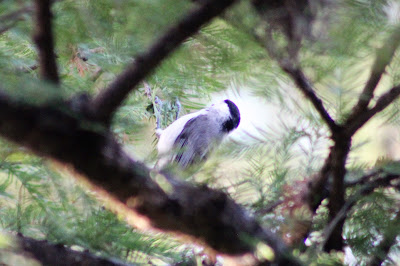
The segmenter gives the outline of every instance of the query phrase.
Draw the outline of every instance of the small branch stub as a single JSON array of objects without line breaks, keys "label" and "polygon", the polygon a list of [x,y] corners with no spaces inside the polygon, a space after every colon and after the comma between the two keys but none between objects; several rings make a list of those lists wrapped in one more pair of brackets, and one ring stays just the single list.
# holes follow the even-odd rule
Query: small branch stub
[{"label": "small branch stub", "polygon": [[35,0],[35,17],[36,23],[35,32],[33,38],[36,44],[38,50],[40,74],[43,79],[54,83],[55,84],[59,84],[59,78],[56,61],[56,57],[54,51],[54,41],[52,31],[52,25],[51,21],[52,17],[51,9],[52,0]]}]

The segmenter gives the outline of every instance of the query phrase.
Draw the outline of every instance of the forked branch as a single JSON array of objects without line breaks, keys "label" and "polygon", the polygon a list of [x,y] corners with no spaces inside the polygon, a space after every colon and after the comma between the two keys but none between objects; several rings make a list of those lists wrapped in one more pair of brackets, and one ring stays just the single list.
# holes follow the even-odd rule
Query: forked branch
[{"label": "forked branch", "polygon": [[398,98],[400,94],[400,86],[395,86],[385,93],[381,95],[374,106],[357,115],[352,121],[349,120],[345,125],[346,135],[353,136],[357,130],[361,128],[364,124],[376,114],[382,111]]},{"label": "forked branch", "polygon": [[[369,195],[371,193],[377,188],[390,186],[391,182],[396,179],[399,179],[400,175],[386,174],[381,171],[374,172],[378,177],[374,180],[362,185],[362,187],[353,195],[347,199],[340,210],[334,218],[330,222],[326,227],[323,234],[324,238],[324,241],[321,246],[324,246],[332,234],[334,229],[340,221],[343,221],[347,216],[350,211],[357,202],[363,196]],[[361,181],[375,177],[372,175],[366,175],[360,179]]]},{"label": "forked branch", "polygon": [[366,110],[368,106],[374,95],[374,92],[385,71],[386,67],[390,64],[395,53],[395,52],[400,44],[400,28],[396,28],[392,34],[388,37],[384,44],[381,48],[377,50],[377,54],[372,68],[370,76],[359,98],[358,103],[354,107],[351,114],[348,119],[348,123],[350,123],[357,118],[360,114]]}]

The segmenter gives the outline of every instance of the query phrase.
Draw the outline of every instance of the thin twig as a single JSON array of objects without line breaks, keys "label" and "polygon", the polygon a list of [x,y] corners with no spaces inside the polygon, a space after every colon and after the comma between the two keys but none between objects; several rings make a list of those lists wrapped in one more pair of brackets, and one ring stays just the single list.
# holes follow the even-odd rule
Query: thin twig
[{"label": "thin twig", "polygon": [[323,102],[316,94],[312,86],[310,81],[303,72],[301,68],[299,67],[297,62],[292,62],[295,57],[289,58],[281,58],[278,53],[276,45],[274,41],[273,36],[270,30],[266,30],[267,37],[264,41],[256,35],[256,40],[262,43],[265,48],[270,56],[276,60],[279,64],[282,70],[286,72],[293,80],[298,88],[302,91],[305,96],[312,104],[317,111],[328,126],[332,134],[336,133],[340,128],[332,118],[324,106]]},{"label": "thin twig", "polygon": [[17,24],[18,20],[14,21],[8,25],[5,26],[0,28],[0,35],[6,32],[12,28]]},{"label": "thin twig", "polygon": [[24,13],[28,13],[32,12],[33,9],[32,6],[26,6],[17,10],[4,15],[0,16],[0,22],[3,23],[9,22],[11,20],[16,20],[18,21],[22,15],[26,14]]},{"label": "thin twig", "polygon": [[42,78],[57,84],[59,83],[59,78],[56,61],[56,57],[54,51],[54,44],[51,19],[52,19],[51,6],[53,2],[52,0],[35,0],[35,7],[36,27],[35,31],[34,40],[38,49],[39,59],[40,73]]},{"label": "thin twig", "polygon": [[113,114],[130,92],[148,75],[169,55],[183,43],[186,39],[194,34],[199,30],[201,26],[207,23],[220,14],[237,0],[208,0],[202,1],[201,5],[193,10],[182,19],[173,27],[166,32],[162,37],[155,41],[153,45],[145,52],[137,56],[132,64],[123,72],[104,90],[92,101],[92,114],[101,122],[109,123]]},{"label": "thin twig", "polygon": [[388,37],[384,44],[381,48],[377,50],[374,64],[373,64],[370,76],[359,98],[358,103],[354,107],[348,119],[349,123],[350,122],[357,118],[360,114],[366,110],[370,102],[373,98],[376,88],[384,73],[386,68],[391,62],[396,50],[400,44],[400,27],[395,29],[393,33]]},{"label": "thin twig", "polygon": [[345,184],[346,188],[351,187],[353,187],[357,185],[362,185],[368,182],[374,177],[375,177],[379,174],[383,173],[383,170],[381,169],[377,169],[379,170],[375,170],[368,174],[367,174],[356,180],[346,182]]},{"label": "thin twig", "polygon": [[371,118],[376,114],[382,111],[383,110],[399,97],[400,93],[400,85],[392,88],[387,92],[380,96],[375,105],[375,106],[361,113],[352,121],[348,121],[345,125],[344,128],[345,126],[346,135],[351,136],[359,129]]},{"label": "thin twig", "polygon": [[339,126],[336,123],[332,118],[324,106],[323,101],[318,97],[313,89],[309,80],[302,71],[299,67],[296,67],[291,63],[287,61],[281,63],[281,67],[285,72],[291,76],[297,86],[303,93],[313,105],[322,118],[328,126],[332,134],[335,134],[339,130]]},{"label": "thin twig", "polygon": [[261,209],[256,212],[256,214],[261,215],[263,215],[267,214],[271,212],[277,207],[285,201],[280,199],[278,200],[277,200],[273,202]]},{"label": "thin twig", "polygon": [[0,23],[4,23],[5,25],[2,27],[0,27],[0,35],[11,29],[13,27],[20,21],[23,19],[22,16],[27,13],[29,13],[32,11],[32,7],[31,6],[27,6],[9,13],[0,17]]}]

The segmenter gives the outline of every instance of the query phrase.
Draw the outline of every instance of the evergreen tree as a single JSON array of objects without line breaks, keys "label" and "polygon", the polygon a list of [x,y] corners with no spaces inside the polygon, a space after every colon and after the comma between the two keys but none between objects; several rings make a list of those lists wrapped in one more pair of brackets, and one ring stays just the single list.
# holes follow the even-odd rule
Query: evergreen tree
[{"label": "evergreen tree", "polygon": [[[84,0],[80,1],[60,0],[2,0],[0,4],[0,186],[0,263],[7,265],[70,265],[74,263],[93,265],[107,263],[111,265],[146,264],[164,265],[228,264],[232,255],[238,264],[317,265],[386,265],[398,263],[399,207],[399,108],[398,104],[400,59],[396,52],[400,42],[400,3],[396,0],[283,0],[277,1],[189,0]],[[151,170],[156,160],[154,128],[157,116],[163,129],[175,119],[179,99],[184,114],[200,109],[216,94],[228,89],[234,90],[239,96],[248,92],[279,111],[278,123],[266,128],[260,120],[259,131],[240,140],[227,142],[212,155],[202,169],[187,179],[164,176]]]}]

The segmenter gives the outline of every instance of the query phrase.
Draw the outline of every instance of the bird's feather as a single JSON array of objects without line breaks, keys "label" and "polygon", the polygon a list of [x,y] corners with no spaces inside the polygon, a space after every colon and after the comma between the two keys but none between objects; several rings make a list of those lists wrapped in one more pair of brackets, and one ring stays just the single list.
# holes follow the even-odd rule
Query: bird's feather
[{"label": "bird's feather", "polygon": [[183,169],[191,165],[199,163],[205,159],[213,146],[222,140],[222,136],[220,133],[221,127],[216,120],[209,116],[205,115],[200,115],[189,120],[186,124],[182,131],[175,140],[174,147],[176,151],[176,155],[174,159]]}]

